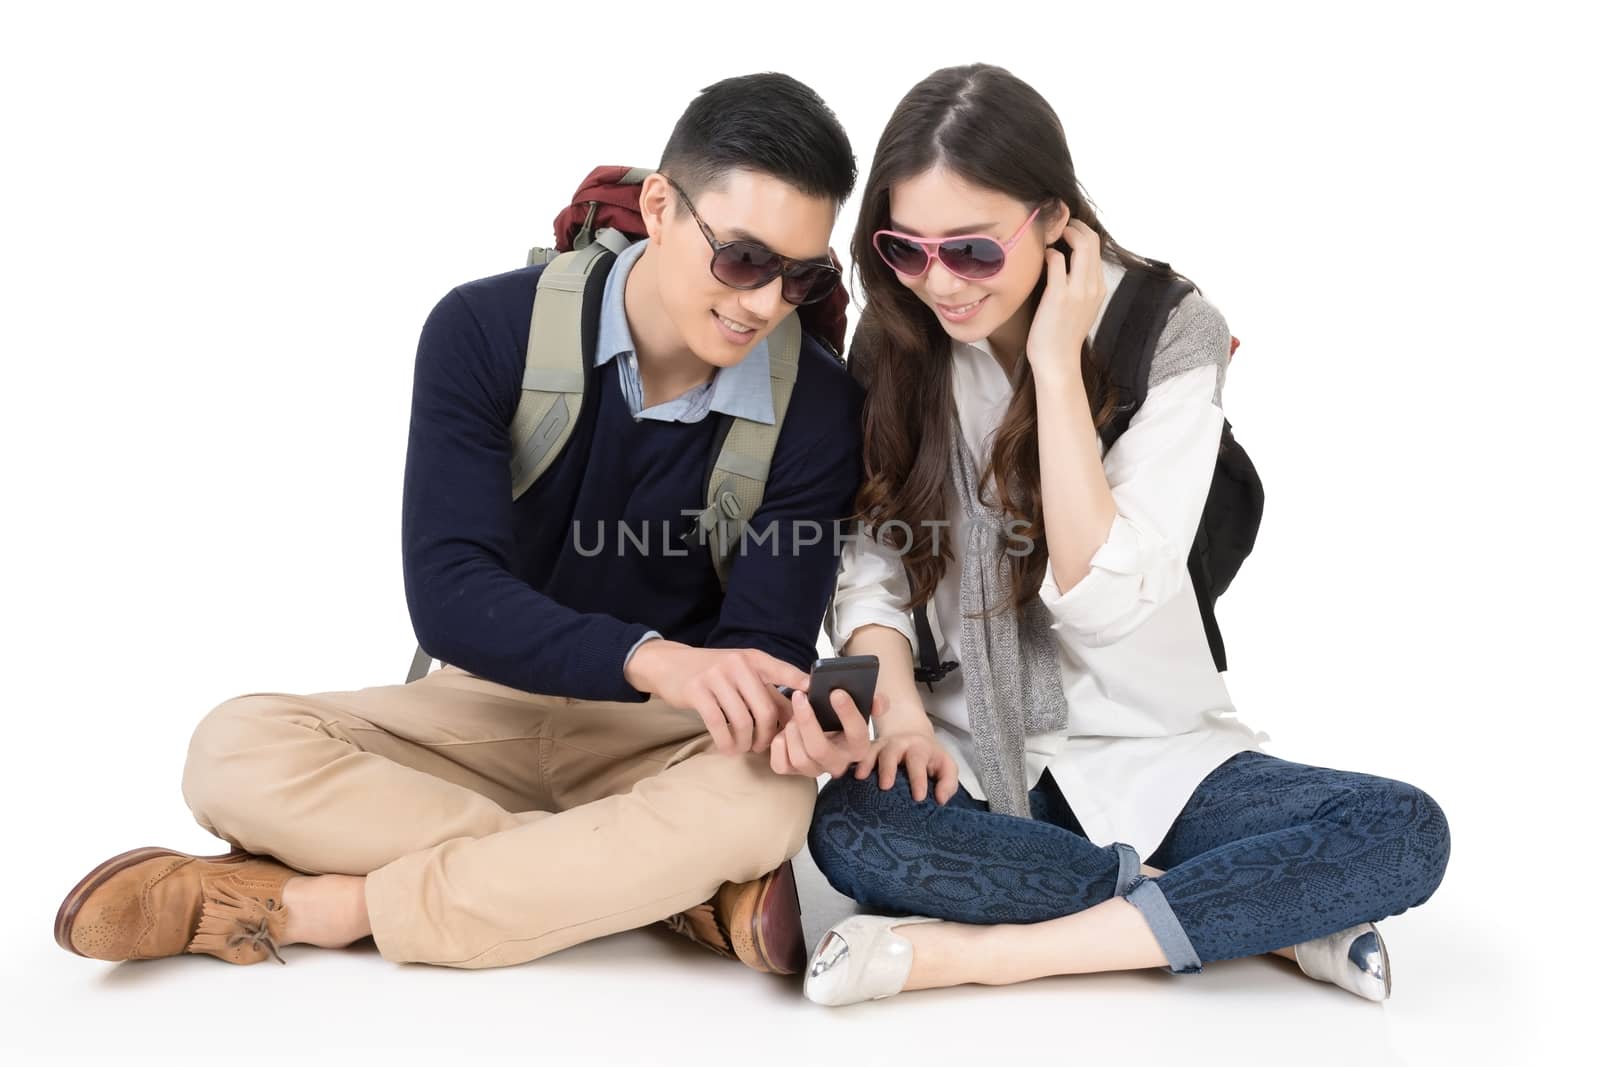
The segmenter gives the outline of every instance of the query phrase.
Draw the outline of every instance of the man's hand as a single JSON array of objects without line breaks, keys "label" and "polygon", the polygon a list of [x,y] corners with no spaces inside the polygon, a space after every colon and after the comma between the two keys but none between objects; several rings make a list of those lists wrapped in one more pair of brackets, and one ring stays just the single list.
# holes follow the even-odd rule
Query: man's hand
[{"label": "man's hand", "polygon": [[[866,721],[848,694],[840,688],[832,692],[830,702],[841,723],[842,731],[824,733],[806,694],[797,690],[792,695],[792,716],[772,745],[770,763],[776,773],[817,777],[824,773],[837,777],[851,764],[864,758],[871,745]],[[880,693],[874,696],[872,714],[880,717],[887,708],[887,698]]]},{"label": "man's hand", "polygon": [[802,670],[755,649],[704,649],[662,639],[652,639],[637,647],[624,669],[625,680],[635,688],[662,698],[672,706],[693,709],[700,715],[721,754],[729,755],[766,751],[786,720],[789,705],[774,687],[781,684],[799,688],[809,684],[809,676]]}]

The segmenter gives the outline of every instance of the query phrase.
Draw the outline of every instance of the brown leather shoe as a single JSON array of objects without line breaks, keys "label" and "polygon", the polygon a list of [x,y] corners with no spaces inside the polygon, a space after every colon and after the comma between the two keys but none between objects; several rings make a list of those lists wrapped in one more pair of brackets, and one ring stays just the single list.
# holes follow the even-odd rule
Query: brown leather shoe
[{"label": "brown leather shoe", "polygon": [[234,964],[256,963],[270,956],[283,962],[277,951],[288,917],[281,898],[284,883],[299,873],[275,861],[238,850],[216,856],[198,856],[151,846],[112,857],[88,873],[65,898],[55,920],[55,938],[61,947],[81,956],[114,961],[159,958],[187,952],[211,954]]},{"label": "brown leather shoe", "polygon": [[797,888],[791,863],[786,861],[779,868],[750,882],[724,884],[711,899],[663,921],[668,928],[724,956],[736,959],[759,972],[786,975],[799,973],[807,961]]}]

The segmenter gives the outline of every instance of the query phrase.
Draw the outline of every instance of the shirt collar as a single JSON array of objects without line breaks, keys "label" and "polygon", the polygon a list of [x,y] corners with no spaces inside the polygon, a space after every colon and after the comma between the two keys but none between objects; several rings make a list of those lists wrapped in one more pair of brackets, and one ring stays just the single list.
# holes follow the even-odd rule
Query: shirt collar
[{"label": "shirt collar", "polygon": [[648,243],[648,239],[635,242],[618,254],[606,281],[603,293],[600,320],[595,353],[595,366],[603,366],[621,353],[634,351],[634,344],[626,318],[624,296],[626,278]]},{"label": "shirt collar", "polygon": [[767,342],[764,338],[738,364],[718,370],[713,380],[713,393],[710,405],[711,409],[736,417],[767,424],[775,423],[771,392],[770,359]]},{"label": "shirt collar", "polygon": [[[716,370],[710,382],[712,389],[710,409],[733,416],[767,424],[775,423],[770,384],[770,359],[767,342],[764,338],[738,364]],[[626,279],[648,243],[648,238],[635,242],[619,254],[607,278],[603,296],[595,359],[596,366],[604,366],[619,354],[636,352],[626,317],[624,295]]]}]

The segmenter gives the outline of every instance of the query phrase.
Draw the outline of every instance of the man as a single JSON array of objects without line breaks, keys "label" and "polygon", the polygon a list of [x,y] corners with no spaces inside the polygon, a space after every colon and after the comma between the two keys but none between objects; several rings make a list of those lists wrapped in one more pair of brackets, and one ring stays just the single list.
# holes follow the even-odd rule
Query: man
[{"label": "man", "polygon": [[[785,701],[775,686],[803,687],[838,560],[832,524],[850,514],[859,479],[861,394],[835,357],[807,335],[751,534],[768,537],[733,558],[724,590],[710,553],[664,536],[705,503],[705,481],[724,416],[775,424],[767,339],[796,306],[839,284],[827,250],[837,212],[855,184],[855,159],[835,116],[812,91],[787,76],[763,73],[710,86],[683,114],[640,198],[648,238],[620,252],[606,275],[584,399],[570,440],[526,493],[510,493],[511,421],[521,393],[538,266],[471,282],[445,295],[424,324],[417,357],[402,519],[407,600],[419,642],[444,665],[410,684],[314,695],[250,694],[224,702],[202,721],[191,740],[182,791],[199,823],[235,847],[214,858],[141,848],[95,867],[65,899],[55,925],[59,944],[79,954],[113,961],[196,952],[252,964],[296,943],[338,947],[370,934],[385,958],[472,968],[520,963],[592,938],[658,921],[758,970],[794,974],[805,962],[790,857],[804,845],[816,784],[784,756],[786,725],[822,737],[803,700]],[[853,715],[848,737],[827,740],[840,753],[865,751],[865,724]]]}]

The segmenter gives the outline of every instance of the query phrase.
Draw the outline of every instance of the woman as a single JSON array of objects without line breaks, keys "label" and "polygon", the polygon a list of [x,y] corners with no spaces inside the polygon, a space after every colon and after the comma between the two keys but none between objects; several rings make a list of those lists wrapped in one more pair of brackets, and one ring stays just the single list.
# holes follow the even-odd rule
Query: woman
[{"label": "woman", "polygon": [[[1389,995],[1388,957],[1373,922],[1426,901],[1441,881],[1450,850],[1447,820],[1430,796],[1402,782],[1286,761],[1259,751],[1260,735],[1238,721],[1212,658],[1185,563],[1210,485],[1223,427],[1220,394],[1230,349],[1227,324],[1196,291],[1185,296],[1162,325],[1143,406],[1108,452],[1099,439],[1118,401],[1094,335],[1109,298],[1132,267],[1171,272],[1116,245],[1079,187],[1058,117],[1035,91],[1003,69],[981,65],[936,71],[901,101],[877,147],[852,248],[868,301],[851,360],[867,389],[865,477],[857,508],[868,532],[847,548],[829,631],[844,654],[880,657],[875,741],[851,774],[793,723],[773,751],[774,766],[835,776],[820,793],[810,849],[829,882],[873,912],[839,922],[817,944],[805,982],[810,999],[836,1005],[922,988],[1163,965],[1174,973],[1198,973],[1203,962],[1271,952],[1296,960],[1303,972],[1377,1001]],[[926,604],[939,659],[959,667],[925,695],[915,685],[913,605]]]}]

